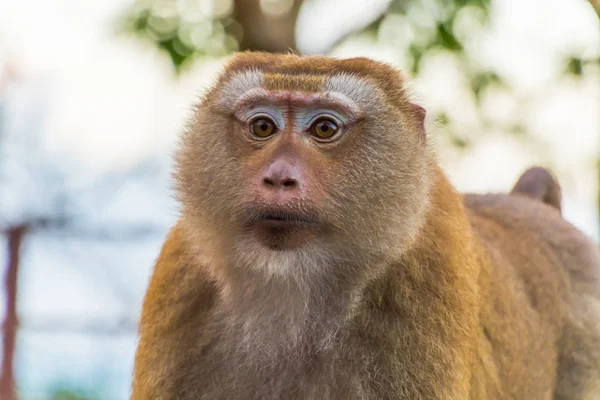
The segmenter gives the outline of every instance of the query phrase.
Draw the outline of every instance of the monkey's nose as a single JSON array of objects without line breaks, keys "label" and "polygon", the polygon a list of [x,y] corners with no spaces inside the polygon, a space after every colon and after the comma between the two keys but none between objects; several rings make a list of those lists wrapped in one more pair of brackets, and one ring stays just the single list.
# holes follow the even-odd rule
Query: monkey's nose
[{"label": "monkey's nose", "polygon": [[283,178],[269,177],[265,177],[263,181],[265,187],[270,187],[275,188],[292,189],[298,185],[298,181],[292,178]]},{"label": "monkey's nose", "polygon": [[294,192],[300,189],[300,178],[298,168],[290,163],[283,160],[276,160],[268,167],[263,176],[262,187],[270,191],[281,191]]}]

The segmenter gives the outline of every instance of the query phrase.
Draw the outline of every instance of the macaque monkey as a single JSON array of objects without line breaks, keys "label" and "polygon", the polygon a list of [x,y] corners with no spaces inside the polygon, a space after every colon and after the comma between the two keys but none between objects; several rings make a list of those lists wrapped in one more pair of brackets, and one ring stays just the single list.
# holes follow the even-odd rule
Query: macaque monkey
[{"label": "macaque monkey", "polygon": [[525,173],[511,194],[459,195],[440,167],[425,130],[425,110],[410,100],[402,73],[387,65],[364,58],[343,59],[245,53],[234,56],[192,114],[176,158],[177,195],[182,207],[181,218],[169,234],[155,267],[143,305],[132,392],[133,400],[401,399],[414,400],[584,400],[600,399],[600,257],[597,245],[561,217],[559,184],[541,167]]}]

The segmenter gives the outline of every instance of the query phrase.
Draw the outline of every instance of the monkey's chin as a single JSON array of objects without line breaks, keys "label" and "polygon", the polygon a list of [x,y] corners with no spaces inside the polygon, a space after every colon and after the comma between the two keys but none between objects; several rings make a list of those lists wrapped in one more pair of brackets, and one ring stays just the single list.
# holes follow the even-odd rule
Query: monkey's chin
[{"label": "monkey's chin", "polygon": [[313,222],[284,220],[265,220],[254,221],[251,226],[252,232],[260,244],[271,250],[282,251],[287,251],[299,249],[314,240],[319,231],[319,225]]}]

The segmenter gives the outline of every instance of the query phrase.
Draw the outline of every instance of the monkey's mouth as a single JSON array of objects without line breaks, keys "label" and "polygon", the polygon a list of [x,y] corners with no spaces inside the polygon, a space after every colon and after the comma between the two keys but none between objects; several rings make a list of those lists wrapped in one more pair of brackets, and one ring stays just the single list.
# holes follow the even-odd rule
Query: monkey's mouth
[{"label": "monkey's mouth", "polygon": [[295,212],[287,210],[275,209],[268,209],[266,210],[255,210],[251,213],[248,228],[263,244],[269,248],[279,250],[296,248],[304,243],[320,231],[320,224],[318,219],[315,214],[306,212]]},{"label": "monkey's mouth", "polygon": [[296,224],[316,224],[317,220],[314,216],[306,214],[301,214],[285,212],[278,211],[274,212],[271,211],[259,213],[255,216],[254,216],[253,220],[257,222],[265,222]]},{"label": "monkey's mouth", "polygon": [[288,228],[307,226],[313,226],[319,224],[315,216],[308,214],[294,213],[278,211],[269,211],[267,212],[259,212],[252,216],[251,221],[254,225],[263,225],[267,227],[280,228]]}]

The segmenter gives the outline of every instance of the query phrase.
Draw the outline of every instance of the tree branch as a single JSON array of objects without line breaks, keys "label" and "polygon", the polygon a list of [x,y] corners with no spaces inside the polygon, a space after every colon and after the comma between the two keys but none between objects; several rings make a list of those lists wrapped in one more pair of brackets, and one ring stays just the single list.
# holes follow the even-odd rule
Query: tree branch
[{"label": "tree branch", "polygon": [[7,229],[8,241],[8,263],[5,277],[6,305],[6,312],[3,327],[3,355],[0,378],[0,398],[6,400],[15,400],[16,398],[13,363],[18,325],[18,319],[16,307],[17,295],[18,274],[20,259],[20,252],[22,241],[27,229],[27,225],[19,225]]}]

